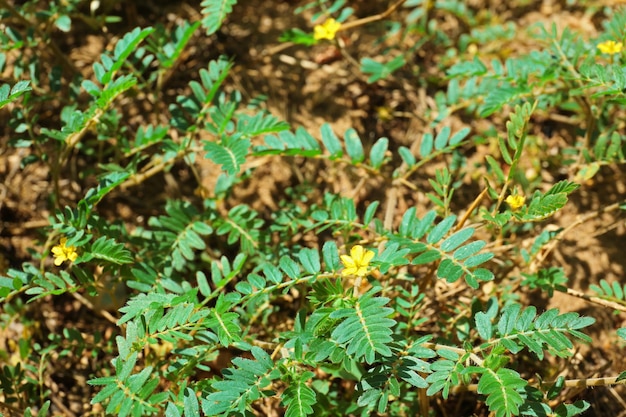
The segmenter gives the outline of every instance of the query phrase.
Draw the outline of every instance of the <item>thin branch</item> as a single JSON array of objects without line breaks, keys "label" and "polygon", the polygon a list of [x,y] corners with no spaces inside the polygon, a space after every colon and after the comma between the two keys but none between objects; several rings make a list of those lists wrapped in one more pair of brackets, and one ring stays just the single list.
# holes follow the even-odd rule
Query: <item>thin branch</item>
[{"label": "thin branch", "polygon": [[603,299],[599,297],[593,296],[588,295],[582,292],[568,288],[567,287],[566,291],[561,291],[569,295],[583,299],[592,303],[596,304],[613,309],[623,312],[626,312],[626,306],[618,303]]},{"label": "thin branch", "polygon": [[400,0],[391,6],[385,11],[381,13],[363,18],[347,23],[341,25],[338,31],[342,31],[352,29],[366,24],[385,19],[390,15],[404,3],[407,1],[405,0]]},{"label": "thin branch", "polygon": [[480,203],[488,191],[488,188],[485,188],[477,197],[472,203],[463,216],[460,220],[455,228],[455,232],[461,229],[471,214],[476,208]]}]

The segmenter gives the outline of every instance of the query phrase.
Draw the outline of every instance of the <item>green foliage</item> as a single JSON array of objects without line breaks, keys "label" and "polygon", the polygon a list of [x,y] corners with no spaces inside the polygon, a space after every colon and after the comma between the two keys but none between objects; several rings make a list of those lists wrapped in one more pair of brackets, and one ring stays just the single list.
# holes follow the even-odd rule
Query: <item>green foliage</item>
[{"label": "green foliage", "polygon": [[538,288],[547,292],[551,298],[555,290],[560,291],[565,291],[566,289],[565,285],[568,281],[562,268],[553,267],[546,269],[540,269],[537,273],[531,274],[523,273],[524,279],[521,283],[521,285],[527,285],[530,289],[534,289]]},{"label": "green foliage", "polygon": [[386,317],[394,311],[390,308],[382,307],[390,301],[383,297],[372,297],[373,293],[364,294],[353,307],[343,308],[335,311],[329,315],[330,319],[339,320],[331,336],[340,346],[345,346],[347,355],[353,356],[354,360],[364,359],[369,364],[373,363],[377,354],[384,356],[391,356],[391,351],[387,345],[392,340],[391,336],[392,332],[391,327],[397,322]]},{"label": "green foliage", "polygon": [[294,379],[289,382],[289,386],[283,393],[283,403],[287,406],[285,414],[286,417],[303,417],[314,413],[313,406],[316,402],[316,396],[315,391],[308,386],[307,383],[310,378],[315,375],[311,372],[305,372],[300,375],[294,375]]},{"label": "green foliage", "polygon": [[3,84],[0,88],[0,108],[16,100],[27,92],[32,90],[30,89],[28,81],[18,81],[12,88],[7,84]]},{"label": "green foliage", "polygon": [[[492,17],[461,1],[407,0],[369,19],[357,20],[346,0],[315,0],[297,9],[315,22],[332,17],[344,25],[334,44],[360,73],[344,85],[420,95],[418,109],[398,108],[361,129],[322,122],[312,130],[280,119],[242,87],[240,57],[218,56],[225,48],[187,59],[200,44],[222,45],[219,30],[232,12],[237,0],[202,0],[198,20],[131,29],[103,52],[90,71],[51,70],[48,84],[42,82],[40,63],[30,62],[40,43],[65,58],[50,33],[75,31],[77,19],[97,27],[116,19],[105,11],[83,15],[78,1],[52,2],[36,13],[33,1],[0,14],[13,16],[0,36],[0,71],[11,61],[10,81],[0,85],[0,108],[6,107],[11,146],[28,150],[19,165],[36,164],[50,179],[49,198],[39,201],[49,219],[29,245],[29,261],[0,266],[0,329],[14,331],[17,323],[28,329],[10,347],[1,346],[0,397],[25,415],[46,416],[55,402],[48,378],[52,361],[81,358],[91,365],[85,378],[94,389],[89,404],[101,406],[108,416],[251,416],[262,401],[283,406],[285,416],[334,415],[417,415],[437,402],[445,409],[458,389],[494,416],[576,416],[590,407],[586,402],[565,403],[565,380],[547,381],[557,370],[568,367],[578,344],[595,342],[584,332],[596,319],[554,308],[540,313],[518,289],[569,292],[566,268],[547,256],[570,228],[554,226],[573,192],[602,176],[602,168],[624,164],[625,138],[619,123],[626,85],[621,54],[610,63],[597,61],[596,42],[557,28],[529,28],[537,47],[522,54],[488,53],[519,36],[514,25],[494,23]],[[75,309],[107,319],[105,332],[94,336],[70,326],[58,333],[48,322],[44,338],[29,321],[42,305]],[[625,305],[626,285],[601,279],[589,285],[597,300]],[[560,121],[571,116],[571,141],[553,140],[542,132],[549,119]],[[606,24],[600,40],[623,39],[626,12],[619,11]],[[362,38],[372,56],[350,55],[350,32],[367,24],[369,32]],[[287,30],[280,40],[312,46],[316,41],[306,27]],[[98,299],[113,291],[117,306],[100,305]],[[172,86],[167,83],[184,66],[187,78]],[[353,259],[360,249],[373,256],[371,260]],[[38,117],[51,113],[48,105],[59,111],[49,122]],[[350,261],[359,267],[355,277],[345,271]],[[273,181],[286,171],[293,179]],[[521,204],[510,204],[509,196],[521,197]],[[623,202],[599,209],[619,210]],[[446,28],[457,21],[459,34]],[[396,114],[409,115],[409,127]],[[618,329],[617,336],[626,340],[626,329]],[[274,177],[257,177],[268,170]]]},{"label": "green foliage", "polygon": [[521,221],[533,221],[542,220],[552,215],[557,211],[564,207],[567,202],[567,196],[572,192],[579,188],[579,185],[568,181],[561,181],[553,186],[545,193],[535,192],[530,201],[527,208],[526,206],[523,211],[514,214]]},{"label": "green foliage", "polygon": [[368,80],[369,83],[373,83],[381,79],[387,78],[395,71],[404,65],[405,63],[404,57],[399,56],[385,63],[381,63],[370,58],[363,58],[361,61],[361,71],[366,74],[370,74]]},{"label": "green foliage", "polygon": [[206,34],[210,35],[216,32],[222,25],[225,19],[232,11],[233,6],[237,4],[237,0],[204,0],[201,2],[202,12],[202,25],[206,30]]},{"label": "green foliage", "polygon": [[605,280],[600,280],[598,285],[594,284],[590,285],[590,289],[599,297],[610,301],[614,301],[623,304],[626,300],[626,288],[619,283],[615,281],[611,283]]},{"label": "green foliage", "polygon": [[[206,244],[202,237],[213,232],[212,228],[203,221],[207,216],[201,216],[197,209],[190,204],[180,201],[170,201],[165,208],[167,215],[149,219],[149,225],[153,227],[153,232],[145,232],[142,237],[158,242],[158,251],[166,251],[164,258],[171,258],[172,266],[177,270],[182,270],[188,261],[193,261],[195,257],[195,251],[206,249]],[[211,215],[210,210],[206,215]]]},{"label": "green foliage", "polygon": [[92,400],[93,404],[101,402],[105,399],[111,398],[105,412],[122,416],[133,415],[146,415],[158,410],[155,404],[162,401],[167,395],[163,393],[159,394],[152,394],[158,383],[158,379],[150,378],[152,371],[152,367],[146,367],[140,372],[136,374],[132,374],[133,369],[137,363],[138,353],[134,352],[130,356],[123,358],[117,358],[112,362],[115,369],[116,376],[98,378],[90,380],[89,383],[98,386],[103,385],[106,387],[97,394]]},{"label": "green foliage", "polygon": [[[479,253],[485,246],[485,242],[479,240],[464,244],[474,235],[474,228],[468,228],[462,229],[443,239],[450,232],[456,220],[456,216],[449,216],[433,227],[433,223],[436,217],[435,213],[431,211],[421,219],[416,218],[414,208],[406,211],[399,229],[399,236],[391,239],[400,242],[405,242],[413,255],[420,254],[413,258],[411,264],[416,265],[423,265],[438,261],[437,276],[446,280],[451,284],[464,276],[467,284],[473,288],[478,288],[480,281],[487,281],[493,279],[493,275],[488,269],[475,268],[493,258],[493,254],[488,252]],[[425,242],[418,241],[428,232]]]},{"label": "green foliage", "polygon": [[232,359],[234,367],[225,369],[223,373],[225,377],[223,381],[217,381],[211,386],[218,391],[210,393],[207,397],[202,399],[202,410],[206,415],[219,416],[244,415],[249,403],[262,397],[273,379],[279,378],[280,373],[274,368],[274,364],[270,356],[259,347],[252,347],[251,352],[255,360],[239,358]]},{"label": "green foliage", "polygon": [[523,348],[527,348],[539,358],[543,359],[545,349],[553,354],[570,356],[573,345],[566,335],[570,335],[590,343],[591,338],[578,330],[590,326],[595,320],[590,317],[581,317],[576,313],[569,313],[559,314],[558,309],[551,309],[538,316],[533,305],[522,311],[520,304],[512,304],[503,309],[497,325],[491,324],[487,313],[476,313],[477,330],[483,339],[488,340],[490,345],[500,344],[513,353],[519,353]]},{"label": "green foliage", "polygon": [[518,415],[520,411],[520,406],[523,402],[523,398],[517,391],[525,387],[527,383],[518,373],[513,370],[505,368],[501,368],[495,371],[490,369],[482,369],[478,371],[481,375],[478,386],[478,393],[487,396],[486,403],[496,416],[500,417],[505,416]]}]

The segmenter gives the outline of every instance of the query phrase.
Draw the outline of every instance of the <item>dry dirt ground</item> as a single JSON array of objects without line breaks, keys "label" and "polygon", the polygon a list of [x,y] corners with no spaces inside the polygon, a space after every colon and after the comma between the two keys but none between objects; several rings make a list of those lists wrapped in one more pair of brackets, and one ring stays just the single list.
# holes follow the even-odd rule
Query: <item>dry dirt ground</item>
[{"label": "dry dirt ground", "polygon": [[[233,58],[235,67],[228,83],[249,98],[266,95],[268,109],[294,126],[302,126],[315,135],[323,122],[331,123],[337,133],[353,126],[369,146],[380,136],[389,137],[392,152],[401,145],[412,147],[428,128],[421,116],[434,109],[432,84],[420,82],[419,77],[439,77],[435,57],[428,51],[417,50],[414,65],[385,81],[369,85],[353,61],[369,55],[375,37],[366,29],[342,35],[343,51],[326,43],[310,48],[299,46],[286,47],[277,40],[284,30],[295,27],[311,28],[305,16],[293,14],[300,1],[240,1],[219,33],[211,37],[195,36],[181,64],[165,86],[167,96],[173,97],[183,91],[190,78],[211,59],[223,54]],[[0,273],[31,259],[28,251],[44,236],[40,230],[50,213],[50,173],[44,164],[32,164],[22,169],[19,162],[29,150],[8,147],[9,129],[2,126],[7,114],[0,116]],[[573,289],[584,292],[601,279],[624,282],[626,237],[623,216],[613,212],[590,217],[565,236],[548,256],[545,264],[564,267]],[[319,188],[354,197],[359,204],[385,197],[385,184],[375,183],[356,189],[359,179],[342,172],[340,167],[328,167],[319,162],[301,163],[274,160],[258,167],[250,180],[238,188],[231,204],[244,201],[265,214],[276,210],[286,188],[305,181],[319,184]],[[110,27],[106,33],[83,28],[57,40],[75,66],[87,77],[91,75],[91,65],[107,45],[133,27],[152,25],[157,21],[172,27],[179,18],[199,20],[199,2],[153,1],[113,3],[111,12],[123,17],[122,22]],[[558,370],[567,378],[615,375],[626,368],[622,347],[616,339],[614,329],[626,326],[626,315],[613,313],[582,299],[560,293],[549,299],[536,293],[526,293],[539,310],[551,307],[593,315],[599,320],[590,331],[596,343],[580,350],[574,358],[575,365]],[[599,12],[589,15],[582,7],[568,6],[565,1],[512,1],[507,6],[491,0],[474,0],[466,2],[473,8],[492,8],[503,21],[514,21],[520,29],[536,22],[555,23],[560,27],[569,27],[588,37],[597,35],[603,15]],[[626,181],[623,167],[607,167],[574,194],[566,208],[550,220],[555,228],[567,226],[607,205],[625,199]],[[152,207],[161,207],[166,198],[181,192],[180,187],[197,188],[192,176],[182,168],[134,189],[131,196],[119,196],[106,203],[110,215],[130,220],[138,215],[150,215]],[[86,385],[92,363],[58,363],[48,376],[47,385],[56,399],[53,406],[57,415],[78,416],[89,415],[92,388]],[[74,300],[63,299],[41,304],[42,325],[55,331],[69,324],[88,335],[96,330],[113,339],[115,330]],[[626,416],[626,391],[620,388],[600,387],[571,392],[571,399],[585,399],[593,404],[587,416]],[[538,122],[532,133],[545,139],[571,140],[571,126],[556,123],[548,130]],[[430,203],[422,194],[407,191],[399,196],[399,214],[414,204],[425,209]],[[354,1],[355,15],[362,17],[383,11],[388,2]],[[455,194],[454,206],[460,209],[468,206],[477,194],[477,188],[469,183]],[[465,115],[451,117],[452,130],[468,125],[475,130],[481,130],[481,122]],[[200,163],[198,169],[205,186],[210,187],[215,177],[215,168],[209,163]],[[65,196],[69,201],[82,194],[88,183],[66,183]],[[441,25],[452,34],[466,30],[454,17],[441,16]],[[58,122],[58,109],[53,104],[41,110],[41,119],[53,125]],[[134,108],[128,101],[129,123],[146,123],[141,118],[149,109]],[[489,149],[479,147],[469,150],[471,161],[481,161]],[[486,415],[484,410],[463,408],[458,415]],[[428,188],[427,172],[416,180],[418,189]],[[4,344],[15,329],[3,329],[0,334]],[[546,171],[546,184],[560,174]],[[392,117],[383,117],[381,107],[391,112]],[[525,48],[528,43],[521,40],[516,47]],[[422,72],[417,76],[410,71],[416,69]]]}]

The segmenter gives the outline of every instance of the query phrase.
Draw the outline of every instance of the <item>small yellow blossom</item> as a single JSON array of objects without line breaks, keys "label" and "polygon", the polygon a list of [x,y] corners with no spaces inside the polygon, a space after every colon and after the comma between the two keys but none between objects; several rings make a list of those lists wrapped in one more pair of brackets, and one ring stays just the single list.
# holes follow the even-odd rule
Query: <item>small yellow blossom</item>
[{"label": "small yellow blossom", "polygon": [[378,117],[381,121],[389,121],[393,119],[393,115],[391,109],[387,107],[383,106],[381,106],[376,109]]},{"label": "small yellow blossom", "polygon": [[54,264],[59,267],[64,261],[68,260],[73,262],[77,259],[78,255],[74,246],[66,246],[67,238],[64,237],[60,239],[60,244],[52,248],[51,251],[54,257]]},{"label": "small yellow blossom", "polygon": [[350,256],[346,255],[341,255],[341,261],[345,268],[342,272],[342,276],[357,275],[355,276],[362,277],[368,273],[368,267],[370,262],[374,256],[374,252],[370,250],[366,250],[360,245],[355,245],[350,252]]},{"label": "small yellow blossom", "polygon": [[517,211],[518,210],[524,205],[525,201],[525,197],[520,195],[509,195],[505,200],[505,201],[510,207],[513,211]]},{"label": "small yellow blossom", "polygon": [[320,25],[316,25],[314,28],[314,39],[318,40],[325,39],[331,40],[335,38],[336,33],[342,25],[334,19],[329,17],[324,23]]},{"label": "small yellow blossom", "polygon": [[612,55],[620,53],[623,47],[623,43],[621,42],[616,42],[612,40],[610,40],[601,43],[597,45],[597,48],[603,53]]}]

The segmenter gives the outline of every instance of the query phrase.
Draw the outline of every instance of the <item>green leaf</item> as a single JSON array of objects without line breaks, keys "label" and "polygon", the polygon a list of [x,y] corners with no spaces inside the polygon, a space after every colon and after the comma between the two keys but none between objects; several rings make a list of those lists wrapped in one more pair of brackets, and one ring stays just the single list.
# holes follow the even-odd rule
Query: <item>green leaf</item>
[{"label": "green leaf", "polygon": [[477,312],[474,318],[476,324],[476,328],[481,338],[486,341],[490,340],[492,336],[492,328],[493,330],[491,319],[486,313],[482,312]]},{"label": "green leaf", "polygon": [[325,266],[326,264],[326,270],[331,271],[337,271],[340,266],[338,249],[336,243],[333,241],[328,241],[324,243],[322,250]]},{"label": "green leaf", "polygon": [[386,297],[373,297],[377,288],[360,297],[353,308],[345,308],[332,312],[329,318],[338,319],[343,319],[332,333],[332,337],[338,344],[346,346],[346,354],[353,355],[356,359],[363,358],[369,365],[374,362],[377,353],[383,356],[391,356],[392,352],[387,344],[391,342],[392,327],[397,322],[387,317],[393,313],[393,309],[384,306],[390,301]]},{"label": "green leaf", "polygon": [[501,109],[506,104],[514,102],[527,94],[531,93],[530,87],[524,86],[501,85],[501,86],[491,89],[485,98],[484,103],[480,108],[479,113],[480,117],[486,117]]},{"label": "green leaf", "polygon": [[230,311],[234,303],[233,297],[230,297],[220,294],[214,308],[210,310],[210,314],[206,320],[206,326],[217,334],[217,338],[222,346],[227,347],[241,340],[241,325],[239,321],[239,316],[237,313]]},{"label": "green leaf", "polygon": [[282,393],[281,398],[283,403],[287,408],[285,412],[285,417],[304,417],[313,413],[314,412],[313,407],[316,403],[316,395],[314,390],[307,385],[306,381],[315,375],[311,372],[305,372],[294,381],[290,382],[286,390]]},{"label": "green leaf", "polygon": [[310,248],[304,248],[298,253],[298,257],[301,263],[304,267],[307,272],[311,274],[316,274],[320,273],[321,269],[320,257],[318,251],[314,249]]},{"label": "green leaf", "polygon": [[130,175],[128,172],[111,172],[100,178],[98,186],[88,190],[84,198],[88,205],[92,207],[96,205],[109,193],[125,181]]},{"label": "green leaf", "polygon": [[166,408],[165,413],[165,417],[183,417],[181,413],[173,402],[169,402]]},{"label": "green leaf", "polygon": [[[184,20],[181,25],[176,28],[174,34],[174,38],[172,42],[165,45],[164,50],[164,54],[159,54],[158,56],[161,63],[164,68],[171,68],[175,66],[181,55],[197,28],[202,24],[199,20],[191,24]],[[168,49],[171,45],[173,47]]]},{"label": "green leaf", "polygon": [[210,35],[214,33],[219,29],[226,18],[232,11],[233,7],[237,2],[237,0],[203,0],[200,4],[202,8],[201,12],[202,14],[202,25],[206,30],[206,34]]},{"label": "green leaf", "polygon": [[[277,284],[281,283],[283,279],[283,275],[281,271],[277,266],[270,263],[263,264],[263,272],[266,278],[268,278],[272,283]],[[282,261],[288,263],[284,268],[292,268],[293,272],[292,273],[296,274],[299,269],[295,263],[291,264],[292,261],[288,258],[285,258],[288,260]],[[258,288],[262,288],[266,285],[258,285]]]},{"label": "green leaf", "polygon": [[279,266],[289,277],[293,279],[297,279],[300,275],[300,268],[292,259],[287,256],[282,256],[279,261]]},{"label": "green leaf", "polygon": [[590,404],[585,401],[577,401],[572,404],[561,404],[556,407],[554,411],[556,416],[561,417],[572,417],[580,415],[584,412],[590,408]]},{"label": "green leaf", "polygon": [[483,253],[480,253],[476,255],[474,255],[470,257],[465,260],[464,265],[467,267],[474,267],[479,265],[493,258],[493,253],[487,252]]},{"label": "green leaf", "polygon": [[201,271],[197,271],[196,274],[196,279],[200,293],[206,297],[210,295],[212,291],[209,284],[205,274]]},{"label": "green leaf", "polygon": [[201,400],[202,411],[206,415],[215,416],[223,414],[228,415],[240,414],[254,401],[261,397],[263,391],[269,391],[271,381],[277,379],[281,374],[274,368],[275,366],[270,356],[259,347],[253,346],[251,350],[254,360],[239,357],[232,359],[233,367],[222,370],[225,379],[212,382],[211,387],[214,391]]},{"label": "green leaf", "polygon": [[451,350],[445,349],[440,349],[436,352],[442,358],[431,364],[431,368],[432,374],[425,379],[430,385],[427,391],[427,395],[431,396],[442,390],[443,398],[447,398],[451,387],[460,383],[461,372],[464,371],[463,362],[466,356],[462,357],[457,353]]},{"label": "green leaf", "polygon": [[384,161],[385,155],[387,151],[388,147],[388,139],[385,137],[381,137],[375,142],[370,151],[370,159],[373,169],[380,169]]},{"label": "green leaf", "polygon": [[379,205],[379,201],[373,201],[373,202],[369,204],[367,208],[363,217],[363,224],[367,226],[371,223],[373,219],[377,209]]},{"label": "green leaf", "polygon": [[184,395],[184,403],[183,401],[184,409],[184,417],[200,417],[200,412],[198,399],[195,392],[190,388],[186,388]]},{"label": "green leaf", "polygon": [[48,416],[48,412],[51,403],[50,400],[48,400],[44,402],[44,403],[37,414],[37,417],[44,417]]},{"label": "green leaf", "polygon": [[31,83],[28,81],[18,81],[11,89],[8,84],[5,84],[0,87],[0,108],[4,107],[7,104],[14,101],[19,97],[32,89],[29,85]]},{"label": "green leaf", "polygon": [[365,74],[371,74],[367,81],[368,83],[372,83],[390,76],[393,72],[401,67],[405,64],[404,56],[400,55],[386,63],[378,62],[370,58],[363,58],[361,61],[361,71]]},{"label": "green leaf", "polygon": [[499,136],[498,141],[501,154],[506,164],[511,165],[512,165],[513,161],[512,157],[511,157],[507,147],[506,144],[505,140]]},{"label": "green leaf", "polygon": [[406,163],[408,167],[413,167],[416,163],[416,159],[415,157],[410,150],[410,149],[404,146],[400,146],[398,150],[398,152],[404,162],[405,163]]},{"label": "green leaf", "polygon": [[361,162],[364,160],[364,152],[362,143],[357,133],[353,128],[349,128],[344,135],[344,139],[346,146],[347,153],[351,157],[351,161],[353,164]]},{"label": "green leaf", "polygon": [[410,235],[415,239],[421,239],[433,223],[437,216],[435,210],[430,210],[432,211],[427,212],[421,220],[419,220],[412,230]]},{"label": "green leaf", "polygon": [[425,252],[413,259],[412,264],[414,265],[418,265],[430,263],[435,261],[441,258],[441,252],[437,250],[433,249]]},{"label": "green leaf", "polygon": [[471,131],[470,127],[465,127],[454,134],[449,140],[449,145],[451,146],[455,146],[461,143],[467,136]]},{"label": "green leaf", "polygon": [[390,267],[397,267],[402,266],[407,264],[408,262],[407,256],[411,249],[407,248],[399,249],[399,242],[392,242],[386,246],[383,252],[378,254],[375,259],[379,266],[381,273],[386,273]]},{"label": "green leaf", "polygon": [[475,241],[463,246],[455,251],[452,257],[457,260],[462,260],[470,256],[475,254],[485,247],[486,242],[482,241]]},{"label": "green leaf", "polygon": [[246,160],[246,158],[250,144],[250,140],[235,140],[227,145],[221,145],[214,142],[205,142],[204,148],[207,152],[205,156],[217,164],[222,165],[222,169],[230,175],[237,174],[240,170],[242,165]]},{"label": "green leaf", "polygon": [[64,32],[69,32],[71,28],[71,18],[67,15],[60,15],[55,21],[54,23],[56,27],[60,30]]},{"label": "green leaf", "polygon": [[432,134],[431,133],[427,133],[423,135],[421,144],[420,145],[420,154],[423,158],[427,156],[432,152],[434,145],[434,139]]},{"label": "green leaf", "polygon": [[309,33],[305,32],[301,29],[297,28],[290,28],[281,34],[279,38],[279,42],[291,42],[302,45],[309,46],[315,45],[318,41],[314,37],[313,33]]},{"label": "green leaf", "polygon": [[474,76],[483,75],[487,72],[487,67],[475,56],[472,61],[459,62],[455,64],[447,70],[447,75],[451,77],[458,77],[469,78]]},{"label": "green leaf", "polygon": [[440,246],[440,249],[445,252],[449,252],[459,247],[472,236],[474,232],[474,228],[465,228],[455,233],[442,242]]},{"label": "green leaf", "polygon": [[116,243],[114,239],[109,239],[105,236],[102,236],[94,242],[91,246],[87,257],[105,260],[105,261],[117,264],[125,264],[132,263],[134,259],[131,255],[130,251],[126,249],[122,243]]},{"label": "green leaf", "polygon": [[573,353],[569,350],[573,345],[567,337],[568,334],[586,342],[591,342],[591,338],[585,335],[578,330],[591,325],[595,320],[590,317],[581,317],[576,313],[559,314],[557,309],[548,310],[535,319],[536,310],[533,306],[522,311],[520,304],[509,304],[503,311],[497,326],[498,333],[504,346],[515,354],[525,347],[535,353],[539,359],[543,359],[543,349],[550,349],[560,356],[567,357]]},{"label": "green leaf", "polygon": [[265,134],[281,132],[289,129],[289,124],[279,119],[271,114],[267,114],[260,112],[252,116],[245,114],[240,114],[237,123],[237,130],[243,137],[250,138]]},{"label": "green leaf", "polygon": [[449,283],[453,283],[463,276],[464,272],[465,272],[461,264],[457,263],[450,259],[444,259],[439,265],[437,272],[437,277],[444,279]]},{"label": "green leaf", "polygon": [[434,244],[438,242],[446,235],[453,225],[456,220],[456,216],[453,215],[448,217],[443,220],[432,229],[427,238],[427,243]]},{"label": "green leaf", "polygon": [[341,157],[343,154],[342,146],[339,140],[328,123],[324,123],[321,128],[322,141],[330,153],[331,159],[335,159]]},{"label": "green leaf", "polygon": [[499,163],[491,156],[486,154],[485,158],[491,169],[495,174],[498,181],[502,183],[504,183],[506,179],[506,177],[503,172],[499,165]]},{"label": "green leaf", "polygon": [[485,369],[483,374],[480,379],[478,385],[477,392],[487,396],[486,403],[491,411],[495,413],[496,417],[501,417],[515,415],[519,415],[519,407],[523,404],[524,400],[520,392],[528,383],[515,371],[507,368],[501,368],[496,371],[489,369]]},{"label": "green leaf", "polygon": [[435,149],[439,151],[445,148],[448,142],[448,140],[451,130],[449,126],[445,126],[444,128],[440,130],[435,139],[434,143]]},{"label": "green leaf", "polygon": [[555,194],[551,195],[541,195],[536,198],[533,198],[529,204],[526,213],[521,217],[525,221],[540,221],[550,216],[563,207],[564,207],[568,200],[566,194]]},{"label": "green leaf", "polygon": [[306,157],[312,157],[323,154],[321,148],[318,142],[305,130],[300,126],[295,133],[287,131],[281,131],[278,136],[270,135],[265,136],[265,145],[255,147],[255,155],[260,155],[273,154],[291,156],[300,155]]},{"label": "green leaf", "polygon": [[[113,54],[114,58],[112,65],[99,81],[104,85],[109,83],[114,75],[124,64],[126,60],[137,48],[140,43],[155,30],[151,26],[143,29],[139,28],[136,28],[130,32],[126,33],[115,45]],[[102,57],[103,60],[107,59],[105,54]]]}]

